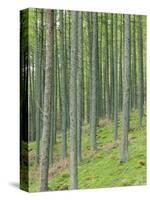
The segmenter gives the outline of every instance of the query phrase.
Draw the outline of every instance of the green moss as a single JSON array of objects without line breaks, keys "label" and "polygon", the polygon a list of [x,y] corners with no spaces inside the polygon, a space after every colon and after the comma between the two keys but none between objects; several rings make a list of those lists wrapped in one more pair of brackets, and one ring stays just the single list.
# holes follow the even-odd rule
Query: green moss
[{"label": "green moss", "polygon": [[[89,125],[85,124],[83,128],[82,155],[83,160],[80,163],[78,169],[78,188],[93,188],[110,187],[119,186],[138,185],[142,185],[146,183],[146,120],[144,116],[143,121],[143,127],[139,129],[138,122],[138,111],[131,112],[130,119],[129,144],[129,159],[127,163],[120,163],[120,140],[121,126],[121,122],[120,113],[119,116],[118,139],[117,143],[114,143],[113,138],[113,124],[110,122],[106,123],[104,127],[97,127],[97,149],[94,153],[90,151]],[[49,177],[49,190],[65,190],[69,189],[70,181],[69,169],[67,168],[56,172],[53,176]],[[29,191],[38,191],[38,170],[33,160],[32,160],[30,164],[30,172]],[[59,140],[58,143],[55,147],[55,156],[57,157],[56,161],[60,159],[60,146],[61,144]],[[29,144],[29,153],[31,154],[35,153],[35,144]],[[69,154],[69,138],[68,140],[68,156]]]}]

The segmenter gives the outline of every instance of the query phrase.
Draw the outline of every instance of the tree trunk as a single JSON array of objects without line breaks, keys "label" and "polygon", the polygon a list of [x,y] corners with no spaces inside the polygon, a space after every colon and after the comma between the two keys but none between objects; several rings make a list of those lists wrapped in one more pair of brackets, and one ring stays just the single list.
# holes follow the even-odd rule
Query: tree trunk
[{"label": "tree trunk", "polygon": [[90,129],[91,145],[91,150],[95,150],[96,148],[96,96],[96,75],[97,77],[96,73],[97,65],[96,59],[97,51],[97,36],[98,38],[97,29],[97,15],[96,13],[92,13],[93,25],[93,35],[92,52],[92,64],[91,77],[92,81],[91,86],[92,86],[91,91],[91,112],[90,117],[91,115],[90,125]]},{"label": "tree trunk", "polygon": [[60,61],[61,79],[61,100],[62,106],[61,115],[61,119],[62,127],[61,125],[62,137],[62,159],[65,159],[67,154],[67,107],[66,100],[67,96],[66,95],[66,67],[68,66],[64,64],[66,64],[64,58],[65,58],[64,47],[64,38],[65,40],[64,33],[64,24],[63,15],[63,11],[59,11],[60,30]]},{"label": "tree trunk", "polygon": [[82,92],[82,81],[83,77],[82,77],[83,59],[83,36],[82,19],[82,12],[79,12],[78,15],[78,61],[77,78],[77,152],[78,162],[80,162],[81,158],[81,142],[82,124]]},{"label": "tree trunk", "polygon": [[133,33],[133,80],[134,88],[133,93],[134,105],[133,105],[135,109],[137,106],[137,74],[136,70],[137,66],[137,63],[136,58],[137,60],[136,52],[136,18],[134,15]]},{"label": "tree trunk", "polygon": [[52,10],[47,10],[47,22],[48,28],[46,38],[46,44],[47,42],[46,49],[46,58],[45,77],[45,84],[44,103],[43,123],[43,131],[41,144],[40,171],[40,191],[44,191],[48,190],[48,179],[49,161],[49,154],[50,134],[50,124],[51,116],[50,118],[51,109],[52,95],[51,90],[51,86],[53,79],[53,61],[54,55],[53,57],[54,43],[54,26],[53,22],[54,18],[54,11]]},{"label": "tree trunk", "polygon": [[72,19],[72,23],[71,42],[71,62],[70,81],[70,138],[71,136],[70,141],[70,173],[71,189],[77,189],[77,100],[76,95],[77,84],[76,80],[77,76],[77,26],[77,13],[76,11],[72,11],[71,13]]},{"label": "tree trunk", "polygon": [[101,14],[99,19],[99,23],[100,31],[98,32],[100,40],[99,43],[99,84],[98,82],[99,86],[99,92],[98,90],[99,94],[99,103],[98,101],[99,105],[99,117],[102,117],[103,108],[102,104],[103,106],[102,95],[102,14]]},{"label": "tree trunk", "polygon": [[120,23],[121,21],[120,28],[120,48],[119,53],[120,51],[119,66],[119,108],[121,112],[122,110],[122,99],[123,101],[122,92],[122,53],[123,55],[122,46],[122,14],[121,16]]},{"label": "tree trunk", "polygon": [[139,79],[138,88],[138,94],[139,92],[138,96],[139,112],[139,126],[142,127],[143,110],[143,100],[144,102],[143,98],[144,94],[143,90],[144,92],[143,81],[143,47],[142,32],[142,16],[139,16],[138,19],[139,22],[138,27],[138,45],[139,43],[138,48],[138,75],[139,73],[138,81]]},{"label": "tree trunk", "polygon": [[115,50],[115,56],[114,71],[114,139],[116,142],[118,135],[118,121],[117,123],[118,119],[118,41],[117,43],[118,38],[117,35],[118,37],[117,30],[118,32],[117,23],[118,19],[117,18],[117,14],[115,14],[114,18],[115,16],[115,46],[114,44]]},{"label": "tree trunk", "polygon": [[113,34],[113,14],[111,14],[111,31],[110,46],[110,98],[111,114],[111,119],[114,119],[114,47],[113,49],[114,44],[113,37],[114,39]]},{"label": "tree trunk", "polygon": [[35,97],[36,113],[36,161],[38,165],[39,163],[39,159],[40,143],[40,108],[39,110],[40,104],[40,65],[39,60],[40,62],[39,57],[39,47],[38,42],[39,36],[38,38],[39,33],[38,28],[38,22],[37,24],[38,18],[38,12],[36,8],[35,13],[36,22],[35,25],[35,40],[34,44],[35,54],[35,63],[34,61],[35,65]]},{"label": "tree trunk", "polygon": [[128,160],[128,130],[129,112],[129,95],[130,89],[129,91],[130,83],[129,75],[130,65],[130,57],[129,53],[130,43],[130,27],[129,22],[130,24],[129,15],[125,15],[125,36],[124,53],[124,66],[123,83],[123,114],[122,125],[121,142],[121,157],[120,161],[123,162],[127,162]]},{"label": "tree trunk", "polygon": [[[89,112],[90,114],[91,112],[91,95],[92,91],[91,93],[92,88],[91,90],[92,86],[92,76],[91,78],[92,71],[91,73],[92,69],[92,32],[91,30],[92,26],[91,17],[91,13],[87,13],[87,18],[88,34],[88,51],[89,63],[88,67],[89,65],[88,71],[89,69],[89,86],[88,90],[90,91],[88,91],[89,97]],[[90,122],[91,120],[91,116],[89,113],[89,122],[92,123]]]},{"label": "tree trunk", "polygon": [[109,102],[110,104],[109,99],[109,60],[108,62],[109,57],[108,54],[109,56],[108,49],[108,14],[105,14],[105,82],[106,96],[106,100],[105,98],[106,102],[106,118],[108,119],[110,116],[110,111],[109,104],[110,106]]}]

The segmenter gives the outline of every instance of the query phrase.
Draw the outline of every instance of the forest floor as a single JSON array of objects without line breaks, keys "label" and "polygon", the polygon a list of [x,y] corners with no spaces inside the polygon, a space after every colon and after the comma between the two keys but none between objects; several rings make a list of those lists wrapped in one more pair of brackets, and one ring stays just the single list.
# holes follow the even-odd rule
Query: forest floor
[{"label": "forest floor", "polygon": [[[139,129],[138,122],[138,111],[131,112],[130,119],[129,142],[129,159],[127,163],[120,163],[120,146],[121,118],[119,114],[118,131],[118,138],[117,142],[114,142],[113,135],[113,122],[106,120],[102,120],[97,128],[97,150],[93,152],[90,151],[90,144],[89,125],[84,124],[83,128],[82,143],[82,160],[79,165],[78,170],[78,189],[89,188],[97,188],[108,187],[123,186],[138,185],[142,185],[146,184],[146,116],[143,117],[143,127]],[[57,144],[54,147],[54,164],[50,167],[49,172],[49,190],[65,190],[69,189],[70,180],[69,169],[69,156],[65,161],[60,161],[61,150],[61,138],[58,138]],[[32,192],[38,191],[39,179],[39,171],[36,165],[35,160],[35,143],[31,143],[25,148],[29,153],[29,191]],[[22,169],[21,173],[24,173],[25,165]],[[68,147],[69,145],[69,138],[68,140]],[[22,184],[26,184],[25,182]],[[69,153],[69,147],[68,150]]]}]

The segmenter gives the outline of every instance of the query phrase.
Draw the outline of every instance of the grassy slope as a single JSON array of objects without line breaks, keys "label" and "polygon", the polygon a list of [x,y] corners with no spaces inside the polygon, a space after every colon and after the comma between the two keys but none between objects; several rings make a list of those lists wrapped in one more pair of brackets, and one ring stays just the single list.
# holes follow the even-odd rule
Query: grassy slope
[{"label": "grassy slope", "polygon": [[[119,123],[119,127],[118,132],[119,136],[118,140],[116,144],[114,144],[113,137],[113,124],[105,120],[101,122],[97,130],[97,150],[94,152],[90,152],[89,139],[89,129],[88,125],[84,125],[83,130],[83,146],[82,150],[83,154],[83,159],[79,165],[78,169],[78,184],[79,188],[92,188],[111,187],[118,186],[137,185],[141,185],[146,183],[146,118],[143,119],[143,129],[138,128],[138,113],[132,112],[130,120],[129,143],[129,161],[123,165],[119,161],[120,153],[119,155],[120,148],[119,144],[120,140],[120,120]],[[55,147],[55,153],[56,162],[49,172],[49,190],[58,190],[69,189],[69,171],[68,160],[64,161],[58,161],[60,152],[58,151],[60,148],[60,140]],[[30,178],[29,185],[29,191],[38,191],[38,170],[35,164],[34,160],[35,156],[34,143],[29,145],[30,159],[30,170],[29,174]]]}]

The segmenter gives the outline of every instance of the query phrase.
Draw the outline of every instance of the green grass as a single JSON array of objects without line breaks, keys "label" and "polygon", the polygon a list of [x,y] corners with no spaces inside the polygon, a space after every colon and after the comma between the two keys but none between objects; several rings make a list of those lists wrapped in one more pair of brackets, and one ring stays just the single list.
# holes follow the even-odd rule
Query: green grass
[{"label": "green grass", "polygon": [[[97,150],[93,152],[90,151],[89,132],[89,127],[86,123],[83,127],[82,156],[82,160],[78,168],[78,189],[87,188],[92,188],[113,187],[118,186],[141,185],[146,184],[146,117],[143,118],[143,127],[141,128],[138,127],[138,115],[137,111],[131,112],[130,120],[129,143],[129,159],[127,163],[120,163],[120,144],[121,120],[119,115],[118,139],[116,143],[114,143],[113,136],[113,125],[111,121],[103,120],[97,128]],[[68,162],[69,158],[65,161],[59,161],[60,155],[60,142],[59,140],[55,148],[55,154],[56,160],[53,167],[50,169],[49,178],[49,190],[64,190],[69,189],[69,183],[70,179],[69,170],[69,166]],[[33,143],[28,146],[30,158],[29,175],[29,191],[33,192],[38,190],[38,169],[35,163],[35,144]],[[68,142],[69,145],[69,139]]]}]

